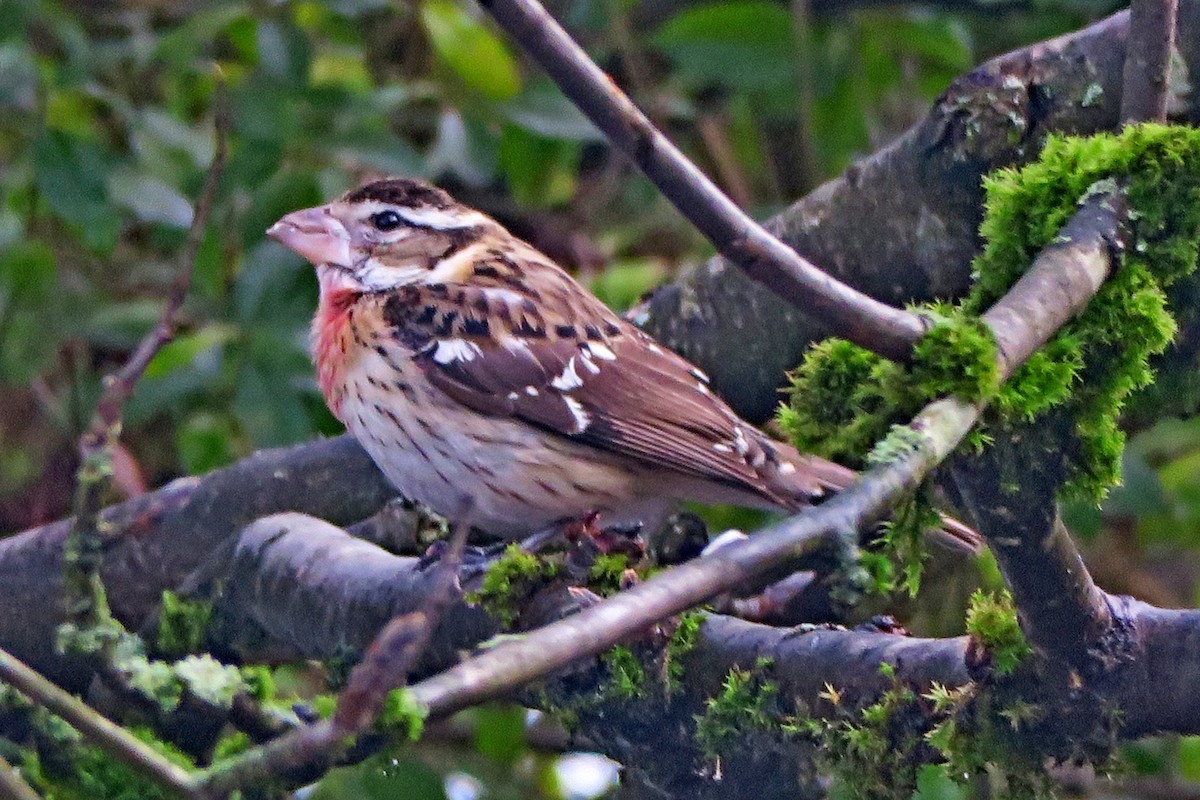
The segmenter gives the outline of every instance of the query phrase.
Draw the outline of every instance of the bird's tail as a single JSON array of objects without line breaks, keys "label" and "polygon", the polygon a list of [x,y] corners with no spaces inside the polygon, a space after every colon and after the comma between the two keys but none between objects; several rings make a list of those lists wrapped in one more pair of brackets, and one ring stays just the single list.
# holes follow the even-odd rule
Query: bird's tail
[{"label": "bird's tail", "polygon": [[[797,508],[807,505],[827,494],[840,492],[849,486],[859,474],[853,470],[816,456],[801,454],[789,446],[778,442],[772,442],[780,460],[780,465],[791,464],[795,469],[778,469],[773,477],[771,490],[781,496],[789,496],[795,499],[787,505]],[[982,536],[971,527],[942,513],[940,528],[930,531],[931,537],[938,543],[951,549],[973,555],[980,553],[983,546]]]}]

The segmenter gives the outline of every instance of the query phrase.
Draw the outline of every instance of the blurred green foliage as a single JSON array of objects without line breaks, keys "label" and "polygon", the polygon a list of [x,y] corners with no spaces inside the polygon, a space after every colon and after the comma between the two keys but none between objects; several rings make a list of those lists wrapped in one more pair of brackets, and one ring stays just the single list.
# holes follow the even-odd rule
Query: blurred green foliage
[{"label": "blurred green foliage", "polygon": [[[376,173],[399,173],[435,179],[581,273],[603,299],[620,309],[710,250],[624,160],[609,153],[593,128],[506,38],[464,0],[206,0],[0,0],[0,531],[13,531],[63,514],[73,483],[72,444],[91,411],[101,376],[119,363],[158,316],[213,148],[212,115],[217,78],[225,82],[232,115],[231,153],[177,338],[156,356],[127,411],[122,491],[137,491],[140,471],[148,485],[222,465],[259,447],[296,442],[340,430],[318,395],[307,351],[307,325],[317,297],[314,277],[298,258],[263,237],[264,229],[289,209],[315,204]],[[1113,9],[1105,0],[1040,0],[999,10],[990,2],[852,8],[814,21],[811,129],[799,126],[794,4],[764,0],[561,0],[549,4],[592,54],[703,168],[757,216],[765,216],[811,188],[796,168],[802,135],[810,138],[823,176],[833,175],[916,121],[952,78],[998,52],[1071,30]],[[1101,508],[1068,508],[1072,528],[1087,537],[1093,569],[1104,586],[1175,606],[1197,603],[1196,532],[1200,524],[1200,421],[1162,425],[1132,440],[1125,457],[1126,484]],[[499,708],[471,711],[467,740],[440,739],[330,775],[312,797],[444,797],[562,797],[566,792],[553,756],[529,747],[522,710]],[[1143,743],[1128,753],[1136,772],[1192,779],[1200,775],[1197,739]],[[949,796],[932,774],[917,780],[922,796]]]},{"label": "blurred green foliage", "polygon": [[[118,363],[158,314],[212,149],[212,107],[218,78],[225,82],[232,115],[231,156],[204,242],[179,337],[156,357],[125,415],[133,485],[208,470],[261,447],[295,442],[339,430],[316,393],[305,340],[316,291],[312,272],[262,233],[282,213],[329,197],[373,173],[401,173],[439,180],[586,275],[604,298],[621,308],[707,249],[640,177],[602,147],[594,127],[470,4],[449,0],[254,3],[218,0],[197,4],[116,0],[101,3],[0,0],[0,404],[11,410],[0,424],[0,530],[11,530],[62,514],[70,487],[71,443],[88,414],[102,374]],[[749,188],[744,201],[763,214],[802,192],[788,166],[796,149],[795,38],[787,6],[765,0],[679,4],[648,15],[636,3],[581,0],[555,8],[597,58],[713,173]],[[813,140],[829,175],[917,118],[948,81],[1005,41],[979,46],[979,32],[998,27],[993,16],[957,16],[915,8],[901,12],[860,10],[817,23]],[[1055,6],[1033,16],[1065,28],[1079,23],[1081,14]],[[36,484],[38,503],[20,500]]]}]

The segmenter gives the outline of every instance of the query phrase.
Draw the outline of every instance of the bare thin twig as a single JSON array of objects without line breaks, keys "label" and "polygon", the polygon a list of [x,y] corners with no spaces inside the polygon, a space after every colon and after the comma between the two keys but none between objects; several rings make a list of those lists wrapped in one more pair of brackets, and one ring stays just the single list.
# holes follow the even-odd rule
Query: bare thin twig
[{"label": "bare thin twig", "polygon": [[111,477],[113,452],[121,434],[121,411],[151,359],[174,334],[175,317],[185,300],[191,281],[196,259],[211,212],[219,179],[226,159],[229,118],[223,99],[224,94],[219,84],[216,94],[215,117],[215,150],[188,232],[165,308],[155,326],[144,336],[127,361],[116,373],[105,377],[103,390],[88,428],[79,439],[80,464],[74,501],[74,520],[69,538],[66,571],[67,594],[73,618],[81,625],[93,625],[110,616],[99,574],[102,540],[99,524],[100,501]]},{"label": "bare thin twig", "polygon": [[684,216],[711,241],[714,247],[753,278],[765,284],[785,300],[828,325],[831,332],[891,359],[904,360],[925,330],[923,320],[908,311],[886,305],[834,279],[792,250],[742,211],[675,147],[571,38],[536,0],[487,0],[480,5],[539,62],[564,93],[605,133],[613,145],[628,155]]},{"label": "bare thin twig", "polygon": [[1121,106],[1121,120],[1127,124],[1146,121],[1165,122],[1167,117],[1171,58],[1175,43],[1178,0],[1132,0],[1130,7],[1130,32],[1126,49]]},{"label": "bare thin twig", "polygon": [[404,685],[410,672],[429,643],[443,613],[459,595],[458,571],[470,525],[461,519],[455,526],[423,605],[419,610],[394,617],[375,638],[361,663],[352,671],[348,686],[339,696],[333,717],[276,739],[238,759],[209,770],[197,779],[196,787],[207,795],[220,796],[267,776],[280,774],[303,766],[322,770],[328,768],[349,748],[357,735],[367,730],[379,717],[389,692]]},{"label": "bare thin twig", "polygon": [[100,715],[86,704],[49,681],[5,651],[0,650],[0,679],[60,717],[107,754],[125,763],[163,787],[183,796],[193,796],[188,773],[163,757],[123,728]]},{"label": "bare thin twig", "polygon": [[458,573],[470,524],[460,519],[455,526],[448,545],[437,566],[437,574],[422,609],[396,618],[384,628],[368,650],[364,659],[352,672],[348,686],[339,696],[333,720],[335,728],[343,735],[358,733],[364,730],[378,717],[388,693],[406,682],[409,673],[428,644],[445,609],[459,596]]}]

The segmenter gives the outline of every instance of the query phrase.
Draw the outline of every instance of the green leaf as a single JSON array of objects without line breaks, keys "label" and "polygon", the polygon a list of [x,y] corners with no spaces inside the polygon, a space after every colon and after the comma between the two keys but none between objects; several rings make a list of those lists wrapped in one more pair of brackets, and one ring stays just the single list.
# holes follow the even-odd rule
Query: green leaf
[{"label": "green leaf", "polygon": [[190,225],[193,213],[190,201],[174,187],[158,177],[122,165],[109,175],[108,188],[113,203],[131,211],[137,219],[143,222],[156,222],[185,230]]},{"label": "green leaf", "polygon": [[525,752],[525,709],[515,704],[490,704],[476,708],[474,712],[476,721],[475,738],[475,747],[481,753],[503,764],[511,764]]},{"label": "green leaf", "polygon": [[236,329],[226,325],[210,324],[192,333],[180,336],[164,345],[148,364],[144,374],[146,378],[159,378],[179,369],[189,366],[196,358],[210,349],[232,340],[236,335]]},{"label": "green leaf", "polygon": [[946,773],[945,765],[926,764],[918,768],[917,775],[917,788],[912,800],[964,800],[968,795],[967,788],[951,779]]},{"label": "green leaf", "polygon": [[795,47],[792,22],[786,6],[763,0],[738,0],[733,2],[704,5],[686,10],[669,20],[653,37],[654,42],[676,65],[684,78],[695,84],[715,84],[752,91],[767,90],[791,84],[795,79]]},{"label": "green leaf", "polygon": [[623,311],[629,308],[639,301],[643,295],[665,280],[667,272],[662,263],[653,259],[629,259],[611,263],[606,269],[595,275],[589,287],[604,303],[614,310]]},{"label": "green leaf", "polygon": [[107,180],[109,170],[106,155],[97,144],[53,130],[47,130],[34,143],[35,184],[54,212],[79,233],[83,241],[91,250],[109,252],[115,245],[121,223],[108,203]]},{"label": "green leaf", "polygon": [[39,304],[49,298],[56,284],[56,267],[53,253],[48,245],[38,240],[28,240],[16,244],[0,252],[0,311],[10,304]]},{"label": "green leaf", "polygon": [[55,290],[57,279],[55,259],[48,245],[40,241],[31,240],[18,243],[0,252],[0,382],[25,383],[42,372],[52,361],[57,344],[63,333],[61,324],[57,324],[59,304]]},{"label": "green leaf", "polygon": [[505,125],[502,135],[499,150],[499,165],[513,197],[522,204],[538,206],[550,206],[567,202],[574,195],[579,148],[575,143],[545,138],[513,125]]},{"label": "green leaf", "polygon": [[305,406],[291,377],[279,364],[260,359],[244,363],[237,376],[233,410],[242,431],[255,447],[272,447],[298,443],[312,436],[313,430]]},{"label": "green leaf", "polygon": [[303,86],[307,81],[312,52],[312,47],[306,35],[293,25],[269,19],[258,22],[256,33],[256,42],[260,65],[265,73],[291,86]]},{"label": "green leaf", "polygon": [[584,141],[603,141],[603,135],[579,109],[565,97],[557,87],[547,79],[530,81],[519,95],[497,107],[498,112],[512,123],[528,131],[548,138]]},{"label": "green leaf", "polygon": [[425,0],[421,9],[421,18],[434,50],[442,61],[460,77],[466,85],[493,100],[507,100],[517,94],[521,87],[521,79],[515,59],[506,45],[454,0]]},{"label": "green leaf", "polygon": [[235,435],[231,421],[227,416],[201,411],[186,418],[176,431],[176,441],[181,467],[188,474],[201,474],[230,463],[237,456],[232,445]]}]

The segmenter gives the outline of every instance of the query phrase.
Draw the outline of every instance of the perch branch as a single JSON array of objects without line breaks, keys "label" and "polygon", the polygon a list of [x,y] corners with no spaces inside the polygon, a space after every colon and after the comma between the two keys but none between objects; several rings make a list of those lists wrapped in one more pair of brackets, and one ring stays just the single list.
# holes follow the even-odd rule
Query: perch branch
[{"label": "perch branch", "polygon": [[894,360],[905,360],[925,326],[915,314],[880,302],[830,277],[747,216],[661,133],[536,0],[486,0],[480,4],[543,67],[568,98],[590,118],[615,147],[627,155],[693,225],[707,237],[715,248],[757,281],[762,282],[787,301],[829,327],[830,331]]},{"label": "perch branch", "polygon": [[458,597],[458,572],[470,525],[460,519],[434,572],[430,587],[419,610],[395,616],[384,626],[367,650],[363,660],[352,672],[347,687],[339,694],[332,718],[276,739],[245,758],[213,768],[199,780],[199,785],[207,795],[223,796],[266,775],[283,773],[303,767],[325,769],[346,751],[358,735],[366,731],[379,717],[389,692],[403,685],[432,638],[434,629],[447,609]]}]

